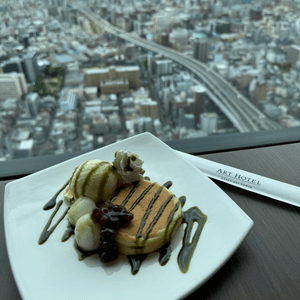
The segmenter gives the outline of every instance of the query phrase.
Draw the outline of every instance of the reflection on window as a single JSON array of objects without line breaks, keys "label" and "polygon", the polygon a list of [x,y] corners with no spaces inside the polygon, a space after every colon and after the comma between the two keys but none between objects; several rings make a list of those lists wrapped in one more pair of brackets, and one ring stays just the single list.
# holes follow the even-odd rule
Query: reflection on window
[{"label": "reflection on window", "polygon": [[300,19],[298,1],[242,0],[205,1],[195,0],[176,0],[138,1],[134,0],[80,1],[54,0],[7,0],[0,3],[0,160],[91,150],[146,131],[151,132],[163,141],[180,140],[232,133],[280,129],[300,125],[299,46]]}]

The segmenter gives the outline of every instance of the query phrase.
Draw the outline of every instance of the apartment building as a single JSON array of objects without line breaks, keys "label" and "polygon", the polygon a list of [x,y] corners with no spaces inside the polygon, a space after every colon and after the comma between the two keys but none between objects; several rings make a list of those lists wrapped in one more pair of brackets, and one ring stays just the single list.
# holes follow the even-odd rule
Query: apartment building
[{"label": "apartment building", "polygon": [[129,88],[132,89],[136,89],[140,87],[140,70],[138,66],[128,66],[118,67],[112,66],[108,68],[102,68],[88,69],[86,70],[86,74],[87,86],[100,86],[101,81],[102,82],[106,82],[113,81],[117,79],[127,79],[129,83]]},{"label": "apartment building", "polygon": [[15,98],[20,99],[23,95],[27,93],[27,89],[25,77],[23,73],[16,73],[12,72],[14,73],[4,74],[0,74],[0,91],[1,89],[0,98],[2,100],[4,100],[8,98]]}]

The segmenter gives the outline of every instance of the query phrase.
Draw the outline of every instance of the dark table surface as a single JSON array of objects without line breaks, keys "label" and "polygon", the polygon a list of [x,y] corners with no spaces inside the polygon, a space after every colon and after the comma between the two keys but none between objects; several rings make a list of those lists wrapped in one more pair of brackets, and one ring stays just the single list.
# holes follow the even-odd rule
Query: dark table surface
[{"label": "dark table surface", "polygon": [[[218,299],[222,300],[259,299],[292,299],[300,299],[300,230],[300,208],[271,199],[221,182],[215,181],[218,186],[234,200],[254,222],[253,229],[235,253],[217,273],[201,287],[187,298],[192,299],[193,295],[200,299]],[[203,155],[201,157],[294,185],[300,186],[300,143],[213,154]],[[5,186],[9,181],[0,181],[0,300],[21,299],[10,268],[5,242],[3,218],[3,198]]]}]

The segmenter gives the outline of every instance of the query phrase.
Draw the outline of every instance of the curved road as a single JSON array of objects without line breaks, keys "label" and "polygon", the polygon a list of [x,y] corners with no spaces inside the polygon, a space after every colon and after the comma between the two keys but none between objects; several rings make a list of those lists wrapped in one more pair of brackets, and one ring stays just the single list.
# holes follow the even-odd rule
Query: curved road
[{"label": "curved road", "polygon": [[212,96],[213,100],[227,116],[239,132],[247,132],[265,130],[271,130],[283,128],[279,124],[267,118],[260,110],[241,94],[221,76],[196,59],[188,57],[181,53],[174,50],[138,37],[131,33],[124,32],[124,31],[111,25],[108,21],[102,19],[92,12],[78,5],[74,5],[75,8],[93,22],[97,24],[106,31],[116,35],[121,38],[150,51],[160,53],[188,69],[200,79],[208,90],[208,94]]}]

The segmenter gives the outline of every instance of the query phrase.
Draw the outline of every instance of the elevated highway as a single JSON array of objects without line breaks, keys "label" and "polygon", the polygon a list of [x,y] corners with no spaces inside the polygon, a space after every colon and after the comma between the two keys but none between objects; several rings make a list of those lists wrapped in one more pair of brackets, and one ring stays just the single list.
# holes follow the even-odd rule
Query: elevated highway
[{"label": "elevated highway", "polygon": [[219,74],[194,58],[188,57],[177,51],[142,38],[138,37],[131,33],[127,33],[119,28],[115,27],[105,20],[102,19],[93,12],[85,8],[78,5],[73,5],[77,10],[91,21],[100,26],[102,29],[149,51],[162,54],[189,70],[204,84],[208,91],[208,95],[219,107],[235,126],[240,133],[265,130],[273,130],[282,128],[279,124],[269,119],[253,104],[238,91]]}]

